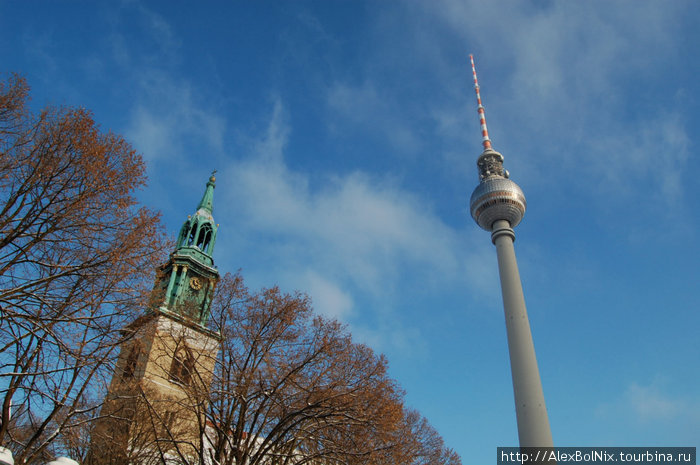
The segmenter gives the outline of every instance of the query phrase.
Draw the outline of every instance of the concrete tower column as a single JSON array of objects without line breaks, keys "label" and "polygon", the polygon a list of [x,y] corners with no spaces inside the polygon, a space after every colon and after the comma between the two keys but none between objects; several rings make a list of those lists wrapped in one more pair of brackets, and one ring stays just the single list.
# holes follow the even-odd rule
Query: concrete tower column
[{"label": "concrete tower column", "polygon": [[503,156],[490,148],[485,150],[479,158],[477,163],[480,173],[480,183],[474,191],[470,201],[470,210],[475,221],[484,229],[491,232],[492,242],[496,246],[506,325],[517,420],[520,447],[553,447],[552,439],[526,307],[513,244],[515,237],[514,227],[518,225],[523,217],[526,209],[526,200],[519,186],[509,179],[509,174],[503,167]]},{"label": "concrete tower column", "polygon": [[553,443],[536,356],[513,244],[515,235],[507,220],[498,220],[493,224],[492,241],[496,247],[500,280],[503,299],[517,420],[520,447],[553,447]]}]

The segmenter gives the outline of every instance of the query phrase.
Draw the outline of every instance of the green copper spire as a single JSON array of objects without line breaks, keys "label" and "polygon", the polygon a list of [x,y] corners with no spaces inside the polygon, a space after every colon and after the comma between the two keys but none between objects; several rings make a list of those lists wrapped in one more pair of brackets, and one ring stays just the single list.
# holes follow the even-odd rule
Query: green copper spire
[{"label": "green copper spire", "polygon": [[198,211],[203,210],[207,211],[211,215],[213,212],[213,196],[216,178],[215,177],[216,169],[212,173],[212,174],[207,183],[205,192],[200,202],[198,207]]},{"label": "green copper spire", "polygon": [[176,249],[175,253],[182,255],[189,255],[201,262],[209,266],[213,266],[213,260],[212,255],[218,226],[214,221],[212,214],[213,208],[213,199],[215,184],[214,170],[206,185],[206,189],[194,215],[188,217],[183,226],[176,245]]},{"label": "green copper spire", "polygon": [[215,286],[220,276],[214,265],[213,252],[218,226],[212,217],[215,182],[214,171],[207,182],[205,191],[195,213],[189,216],[183,225],[174,250],[168,263],[163,266],[163,274],[157,287],[163,291],[163,299],[159,306],[159,310],[191,322],[201,328],[205,328],[209,317],[209,309]]}]

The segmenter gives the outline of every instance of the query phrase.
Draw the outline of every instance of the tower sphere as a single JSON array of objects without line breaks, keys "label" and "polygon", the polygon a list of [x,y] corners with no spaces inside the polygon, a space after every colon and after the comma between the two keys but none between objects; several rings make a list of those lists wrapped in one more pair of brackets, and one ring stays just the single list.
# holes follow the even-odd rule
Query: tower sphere
[{"label": "tower sphere", "polygon": [[470,206],[471,215],[481,228],[491,232],[494,223],[498,220],[507,220],[510,224],[511,228],[516,226],[523,218],[526,208],[526,199],[520,187],[514,182],[504,177],[494,176],[481,181],[471,195]]}]

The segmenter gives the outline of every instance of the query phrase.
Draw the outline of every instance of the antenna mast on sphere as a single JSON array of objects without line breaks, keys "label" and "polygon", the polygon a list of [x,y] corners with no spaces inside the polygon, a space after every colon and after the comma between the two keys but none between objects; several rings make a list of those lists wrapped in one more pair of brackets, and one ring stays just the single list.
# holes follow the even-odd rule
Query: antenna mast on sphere
[{"label": "antenna mast on sphere", "polygon": [[485,111],[481,101],[480,90],[476,73],[473,55],[469,55],[470,58],[473,76],[475,92],[476,94],[478,106],[478,112],[480,120],[480,124],[482,135],[482,144],[485,150],[492,149],[491,142],[488,133],[485,116]]}]

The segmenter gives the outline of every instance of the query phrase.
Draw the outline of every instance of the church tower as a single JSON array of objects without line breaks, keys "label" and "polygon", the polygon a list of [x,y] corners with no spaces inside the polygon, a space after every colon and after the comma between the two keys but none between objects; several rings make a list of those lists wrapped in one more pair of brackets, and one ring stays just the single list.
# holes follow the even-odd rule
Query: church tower
[{"label": "church tower", "polygon": [[148,309],[144,314],[123,330],[124,336],[115,370],[99,420],[92,434],[88,463],[116,465],[162,463],[197,463],[204,426],[204,412],[220,340],[219,334],[207,328],[212,297],[219,275],[212,257],[218,227],[212,216],[215,179],[213,173],[206,185],[204,194],[194,214],[185,220],[177,239],[176,246],[167,263],[160,267]]}]

